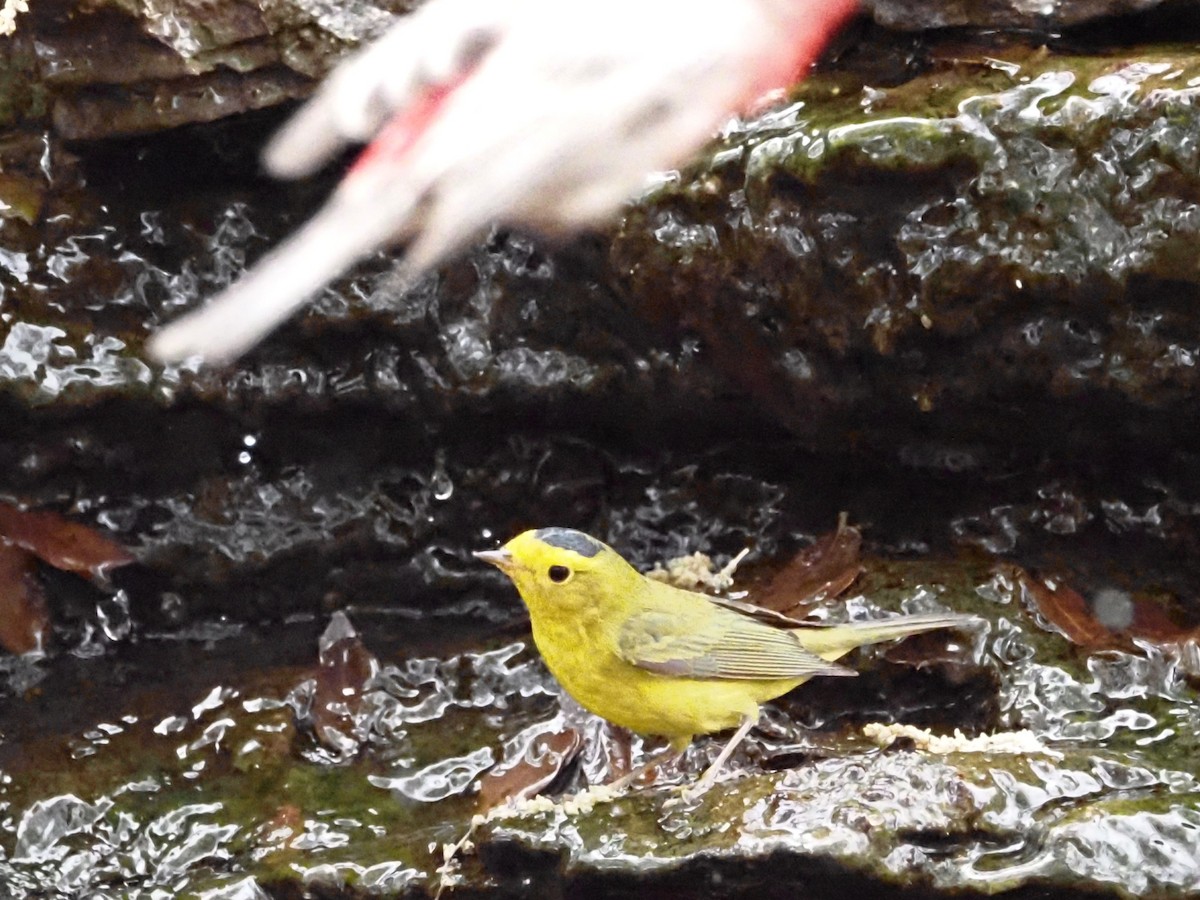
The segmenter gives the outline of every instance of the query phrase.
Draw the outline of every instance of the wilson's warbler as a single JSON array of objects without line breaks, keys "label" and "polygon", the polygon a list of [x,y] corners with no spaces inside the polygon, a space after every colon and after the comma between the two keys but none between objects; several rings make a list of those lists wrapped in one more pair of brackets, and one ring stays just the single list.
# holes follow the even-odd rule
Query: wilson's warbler
[{"label": "wilson's warbler", "polygon": [[752,605],[691,592],[646,578],[607,545],[579,531],[560,528],[525,531],[497,550],[477,552],[475,556],[499,568],[513,580],[529,611],[534,641],[554,677],[583,707],[613,723],[642,734],[666,736],[673,753],[683,752],[695,735],[738,729],[690,793],[698,793],[710,785],[727,759],[759,717],[759,704],[782,695],[816,675],[847,676],[857,673],[832,662],[857,647],[972,621],[968,616],[945,614],[899,616],[883,620],[835,625],[803,623]]}]

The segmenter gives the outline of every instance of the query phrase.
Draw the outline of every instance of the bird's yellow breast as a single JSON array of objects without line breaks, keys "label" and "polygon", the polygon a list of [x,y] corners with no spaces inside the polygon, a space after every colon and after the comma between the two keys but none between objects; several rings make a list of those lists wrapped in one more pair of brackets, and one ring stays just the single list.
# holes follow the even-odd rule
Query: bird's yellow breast
[{"label": "bird's yellow breast", "polygon": [[759,704],[789,691],[807,679],[769,680],[705,680],[651,673],[624,661],[617,651],[616,637],[599,616],[545,617],[531,616],[534,640],[546,664],[563,688],[588,710],[620,726],[642,734],[667,736],[675,744],[684,744],[694,735],[720,731],[737,726],[745,716],[756,716]]}]

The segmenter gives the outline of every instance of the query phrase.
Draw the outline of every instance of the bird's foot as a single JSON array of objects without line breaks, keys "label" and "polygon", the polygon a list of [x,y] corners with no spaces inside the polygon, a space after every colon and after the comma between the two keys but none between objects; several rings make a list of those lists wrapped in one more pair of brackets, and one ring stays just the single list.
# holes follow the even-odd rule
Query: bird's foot
[{"label": "bird's foot", "polygon": [[676,785],[669,787],[669,795],[663,804],[663,811],[673,811],[693,808],[706,792],[711,785],[704,783],[702,779],[694,783]]},{"label": "bird's foot", "polygon": [[652,784],[657,776],[657,769],[674,761],[681,752],[669,747],[654,755],[647,761],[630,772],[611,782],[606,786],[615,793],[623,793],[640,783],[649,775],[655,776],[646,780],[646,784]]}]

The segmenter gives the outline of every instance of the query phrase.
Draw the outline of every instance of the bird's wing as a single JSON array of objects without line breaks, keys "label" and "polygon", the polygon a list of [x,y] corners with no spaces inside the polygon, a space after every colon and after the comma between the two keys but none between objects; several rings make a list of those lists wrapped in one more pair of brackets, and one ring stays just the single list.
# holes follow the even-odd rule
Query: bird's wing
[{"label": "bird's wing", "polygon": [[311,296],[314,291],[388,238],[401,216],[386,199],[403,199],[394,193],[375,205],[353,204],[337,195],[296,233],[262,259],[251,270],[214,299],[152,335],[145,346],[149,354],[162,361],[176,362],[198,354],[211,363],[229,362],[253,346]]},{"label": "bird's wing", "polygon": [[411,278],[437,264],[496,219],[546,232],[569,231],[599,221],[645,184],[647,173],[678,164],[734,110],[785,75],[780,66],[810,61],[835,26],[857,5],[851,0],[707,0],[701,14],[692,0],[606,0],[599,4],[554,0],[432,0],[395,25],[382,39],[339,69],[269,147],[265,159],[270,171],[293,178],[317,168],[347,142],[375,139],[323,210],[309,225],[204,308],[171,324],[146,345],[151,354],[166,363],[199,354],[211,360],[230,360],[252,345],[337,273],[392,240],[408,240],[405,270]]},{"label": "bird's wing", "polygon": [[716,605],[757,620],[765,624],[779,628],[807,628],[813,623],[793,618],[766,607],[730,598],[712,596],[707,599]]},{"label": "bird's wing", "polygon": [[618,636],[618,651],[625,661],[642,669],[659,674],[702,679],[780,679],[805,678],[820,675],[854,675],[853,670],[827,662],[803,648],[789,631],[768,626],[747,617],[717,609],[718,615],[693,623],[676,611],[652,610],[635,614],[625,622]]},{"label": "bird's wing", "polygon": [[[252,346],[337,273],[394,238],[412,238],[404,268],[411,278],[432,266],[495,218],[553,229],[601,209],[611,212],[658,166],[674,163],[684,148],[700,143],[732,105],[744,48],[765,28],[749,7],[733,25],[727,21],[742,5],[731,0],[720,28],[692,12],[689,0],[618,0],[596,5],[565,4],[558,0],[433,0],[399,22],[379,41],[335,71],[313,99],[283,129],[264,154],[269,170],[292,177],[313,170],[347,141],[375,139],[325,206],[307,225],[209,303],[158,332],[146,346],[162,362],[203,355],[209,362],[230,361]],[[662,46],[664,29],[674,38]]]},{"label": "bird's wing", "polygon": [[385,125],[428,103],[429,96],[461,81],[498,40],[514,6],[523,0],[436,0],[401,18],[384,36],[337,68],[322,84],[318,91],[272,140],[263,155],[266,168],[277,177],[296,178],[313,173],[348,144],[369,142]]}]

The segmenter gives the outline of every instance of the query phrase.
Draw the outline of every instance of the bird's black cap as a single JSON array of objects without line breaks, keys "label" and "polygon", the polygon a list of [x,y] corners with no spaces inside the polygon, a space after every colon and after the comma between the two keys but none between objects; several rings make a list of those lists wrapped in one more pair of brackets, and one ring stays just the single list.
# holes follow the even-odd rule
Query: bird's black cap
[{"label": "bird's black cap", "polygon": [[573,529],[557,527],[550,527],[537,530],[534,535],[540,540],[548,545],[572,551],[588,558],[594,557],[604,549],[601,543],[588,535]]}]

